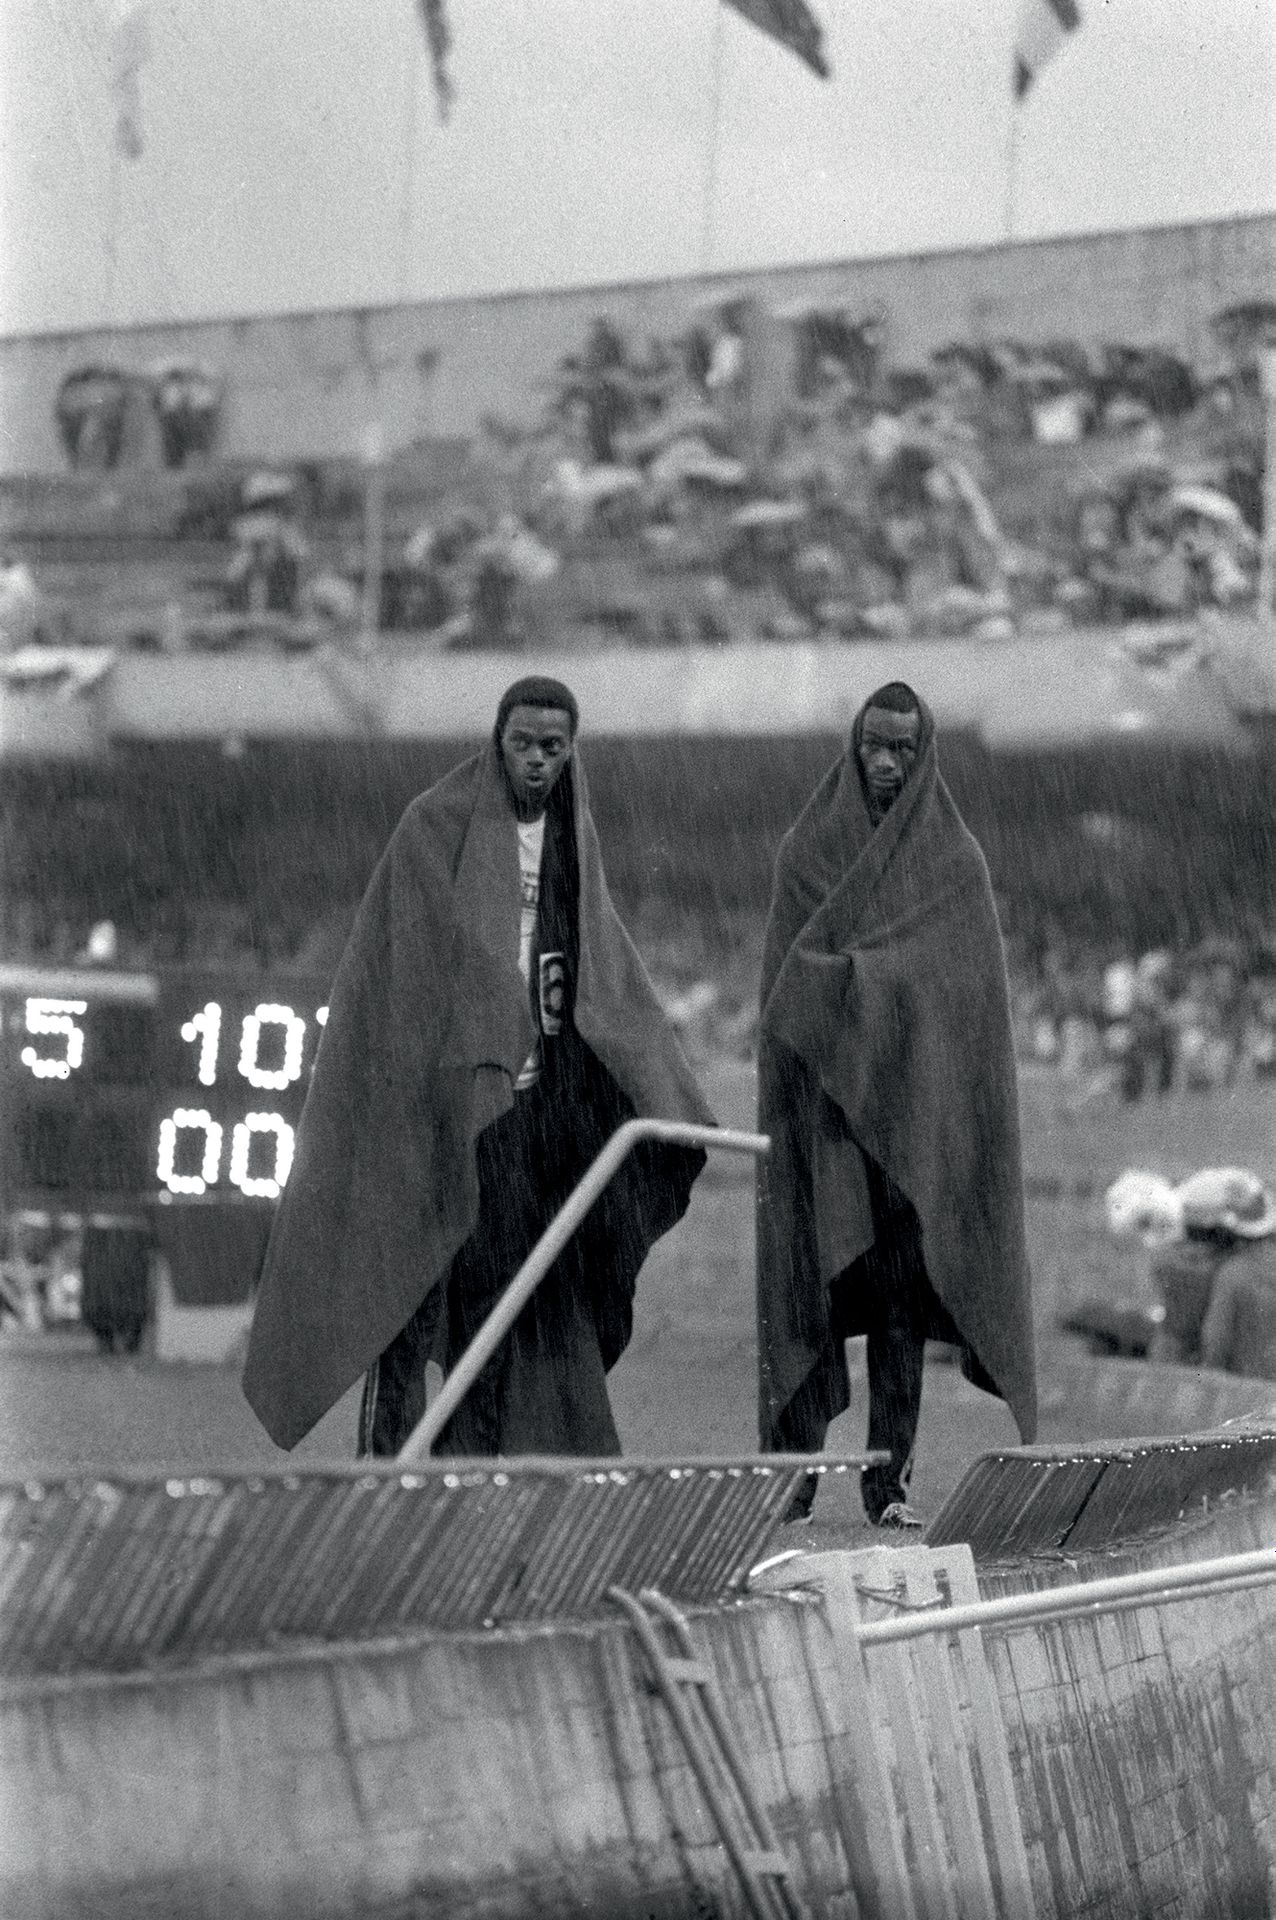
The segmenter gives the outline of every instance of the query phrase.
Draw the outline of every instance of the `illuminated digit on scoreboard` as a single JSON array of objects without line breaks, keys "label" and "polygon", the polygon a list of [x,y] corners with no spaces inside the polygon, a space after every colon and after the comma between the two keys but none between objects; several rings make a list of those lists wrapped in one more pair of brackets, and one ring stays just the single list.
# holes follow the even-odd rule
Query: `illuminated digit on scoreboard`
[{"label": "illuminated digit on scoreboard", "polygon": [[[206,1110],[179,1109],[160,1123],[157,1177],[172,1193],[201,1195],[217,1180],[222,1148],[223,1129]],[[205,1137],[200,1173],[196,1174],[180,1174],[176,1171],[179,1136],[182,1131],[202,1131]]]},{"label": "illuminated digit on scoreboard", "polygon": [[[268,1113],[250,1113],[233,1129],[229,1173],[231,1181],[250,1197],[278,1198],[290,1172],[294,1150],[294,1130],[280,1115]],[[275,1141],[273,1174],[254,1176],[248,1173],[253,1137],[272,1133]]]},{"label": "illuminated digit on scoreboard", "polygon": [[72,1016],[86,1013],[88,1002],[78,999],[28,998],[25,1007],[26,1032],[39,1036],[58,1036],[65,1044],[61,1057],[50,1058],[41,1054],[32,1046],[23,1047],[20,1056],[21,1061],[36,1077],[67,1079],[83,1062],[85,1031]]},{"label": "illuminated digit on scoreboard", "polygon": [[[262,1004],[244,1018],[241,1035],[239,1070],[252,1086],[263,1089],[281,1090],[300,1078],[306,1024],[288,1005]],[[263,1068],[257,1063],[262,1027],[271,1024],[281,1025],[284,1030],[284,1058],[280,1069]]]},{"label": "illuminated digit on scoreboard", "polygon": [[201,1041],[198,1068],[198,1077],[202,1085],[210,1086],[215,1085],[222,1017],[222,1010],[218,1003],[210,1002],[183,1024],[180,1035],[184,1041],[193,1042],[197,1039]]}]

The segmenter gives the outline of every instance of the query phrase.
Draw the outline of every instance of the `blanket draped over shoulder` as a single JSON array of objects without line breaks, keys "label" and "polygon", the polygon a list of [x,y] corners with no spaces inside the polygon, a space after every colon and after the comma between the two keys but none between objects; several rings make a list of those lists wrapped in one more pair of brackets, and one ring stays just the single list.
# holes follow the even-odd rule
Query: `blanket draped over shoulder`
[{"label": "blanket draped over shoulder", "polygon": [[[295,1162],[278,1210],[263,1265],[244,1376],[246,1397],[277,1444],[292,1447],[373,1363],[448,1269],[479,1218],[476,1137],[514,1100],[513,1085],[534,1041],[529,995],[518,965],[520,894],[517,837],[496,747],[492,743],[408,806],[373,875],[337,972],[326,1027],[298,1132]],[[579,876],[575,1030],[603,1068],[609,1108],[599,1136],[632,1115],[714,1123],[608,891],[581,764],[576,758],[566,773]],[[605,1365],[613,1364],[629,1339],[635,1278],[649,1248],[684,1212],[704,1154],[646,1144],[630,1157],[599,1203],[593,1239],[611,1252],[594,1304]]]},{"label": "blanket draped over shoulder", "polygon": [[917,762],[900,796],[875,827],[864,796],[857,759],[859,721],[848,754],[830,770],[781,845],[764,954],[759,1075],[760,1129],[772,1136],[771,1156],[759,1164],[757,1229],[761,1444],[773,1448],[777,1419],[819,1362],[831,1334],[829,1284],[874,1243],[866,1155],[908,1199],[919,1217],[926,1274],[964,1339],[963,1364],[970,1378],[1006,1399],[1026,1443],[1036,1434],[1036,1398],[1030,1287],[1025,1247],[1017,1093],[1003,949],[986,864],[938,772],[933,720],[922,702]]}]

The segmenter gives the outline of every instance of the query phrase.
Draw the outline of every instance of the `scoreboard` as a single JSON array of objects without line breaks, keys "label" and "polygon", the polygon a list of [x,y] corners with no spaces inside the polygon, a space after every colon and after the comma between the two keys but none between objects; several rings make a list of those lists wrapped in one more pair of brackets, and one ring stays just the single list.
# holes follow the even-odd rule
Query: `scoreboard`
[{"label": "scoreboard", "polygon": [[80,968],[52,970],[10,965],[0,967],[0,1202],[5,1208],[54,1205],[71,1210],[153,1201],[171,1205],[274,1202],[289,1177],[297,1125],[327,1015],[327,981],[298,976],[254,976],[193,968],[132,972]]}]

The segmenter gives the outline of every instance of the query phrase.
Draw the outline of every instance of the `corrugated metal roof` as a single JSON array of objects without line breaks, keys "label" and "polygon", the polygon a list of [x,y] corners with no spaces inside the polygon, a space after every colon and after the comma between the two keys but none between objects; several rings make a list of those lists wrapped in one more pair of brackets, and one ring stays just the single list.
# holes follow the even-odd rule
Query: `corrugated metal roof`
[{"label": "corrugated metal roof", "polygon": [[407,1472],[391,1463],[315,1472],[87,1476],[0,1484],[0,1675],[116,1670],[288,1643],[359,1639],[403,1632],[589,1616],[614,1582],[635,1590],[650,1584],[685,1602],[706,1601],[740,1589],[803,1470],[847,1471],[859,1461],[765,1457],[703,1462],[437,1462]]}]

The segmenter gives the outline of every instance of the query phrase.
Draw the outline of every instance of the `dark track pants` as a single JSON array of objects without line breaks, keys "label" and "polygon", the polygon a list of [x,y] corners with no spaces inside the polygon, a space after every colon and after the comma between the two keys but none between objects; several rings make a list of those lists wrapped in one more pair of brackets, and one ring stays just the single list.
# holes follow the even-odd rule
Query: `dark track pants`
[{"label": "dark track pants", "polygon": [[[434,1358],[445,1370],[460,1357],[520,1265],[583,1174],[601,1141],[580,1136],[577,1103],[553,1098],[545,1080],[516,1096],[512,1109],[482,1132],[476,1144],[481,1212],[474,1232],[458,1253],[443,1284],[436,1285],[366,1377],[359,1431],[359,1452],[382,1456],[396,1455],[426,1410],[425,1363]],[[435,1442],[434,1454],[474,1456],[521,1453],[603,1455],[621,1451],[610,1407],[593,1300],[605,1276],[599,1269],[603,1252],[585,1222],[556,1262]]]},{"label": "dark track pants", "polygon": [[[844,1347],[847,1338],[866,1333],[869,1401],[867,1447],[888,1453],[888,1464],[862,1470],[861,1495],[867,1517],[875,1523],[889,1504],[907,1499],[921,1409],[925,1344],[928,1338],[963,1345],[961,1335],[926,1275],[915,1216],[910,1210],[889,1216],[874,1247],[830,1284],[830,1340],[821,1360],[779,1416],[775,1430],[776,1451],[819,1452],[831,1418],[850,1403]],[[795,1497],[795,1510],[809,1512],[819,1483],[812,1475]]]}]

